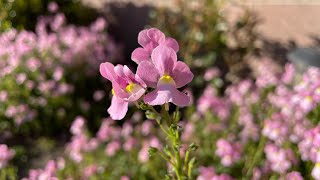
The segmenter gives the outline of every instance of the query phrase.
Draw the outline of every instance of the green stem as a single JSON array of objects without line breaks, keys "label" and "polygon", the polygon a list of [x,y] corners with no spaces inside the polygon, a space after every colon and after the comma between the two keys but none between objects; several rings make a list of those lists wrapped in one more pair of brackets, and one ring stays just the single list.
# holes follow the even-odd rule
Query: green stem
[{"label": "green stem", "polygon": [[267,140],[265,137],[262,137],[262,138],[259,143],[257,150],[254,155],[252,161],[247,161],[248,163],[244,166],[249,168],[247,168],[246,176],[246,179],[250,179],[250,178],[252,174],[253,169],[255,166],[258,160],[260,159],[263,154],[263,149],[264,151],[265,144]]}]

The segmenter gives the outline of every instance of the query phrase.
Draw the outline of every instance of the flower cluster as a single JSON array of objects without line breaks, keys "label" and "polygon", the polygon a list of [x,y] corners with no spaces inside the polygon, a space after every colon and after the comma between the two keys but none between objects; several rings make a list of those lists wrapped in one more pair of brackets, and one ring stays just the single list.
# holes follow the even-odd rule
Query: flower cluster
[{"label": "flower cluster", "polygon": [[13,150],[9,149],[7,145],[3,144],[0,144],[0,169],[4,167],[8,164],[8,160],[9,161],[14,157],[15,153]]},{"label": "flower cluster", "polygon": [[[159,30],[155,28],[152,28],[141,31],[138,36],[138,43],[144,48],[138,48],[132,52],[132,60],[138,64],[137,72],[135,75],[127,66],[119,65],[115,66],[108,62],[100,64],[100,72],[103,77],[111,81],[113,87],[112,92],[113,96],[111,105],[108,110],[109,113],[112,118],[118,120],[123,119],[127,112],[128,108],[128,103],[138,101],[143,96],[144,102],[150,105],[162,105],[170,102],[181,107],[186,106],[190,104],[190,97],[177,89],[180,88],[192,81],[193,75],[188,66],[183,62],[177,60],[177,55],[176,53],[179,49],[178,43],[172,38],[166,38],[164,34]],[[152,92],[145,94],[147,87],[154,88]]]},{"label": "flower cluster", "polygon": [[[105,32],[106,26],[106,21],[101,18],[98,19],[88,27],[81,27],[67,24],[64,14],[57,12],[58,8],[57,4],[50,4],[49,8],[52,13],[47,16],[39,17],[35,32],[23,30],[19,31],[12,29],[4,33],[0,34],[0,76],[1,80],[0,89],[0,99],[1,105],[0,109],[1,125],[1,133],[5,130],[10,130],[8,124],[17,125],[19,126],[28,121],[40,119],[40,126],[47,126],[42,124],[51,119],[74,119],[66,113],[72,108],[73,111],[79,111],[78,105],[85,104],[89,104],[84,99],[89,99],[77,91],[79,87],[83,88],[89,79],[99,75],[97,72],[99,64],[107,59],[110,61],[120,59],[120,49]],[[104,87],[102,82],[94,87],[94,91],[100,92]],[[94,100],[100,101],[104,95],[100,93],[95,94]],[[78,100],[77,103],[71,98],[76,95]],[[92,96],[93,92],[87,88],[88,93]]]},{"label": "flower cluster", "polygon": [[217,147],[215,152],[217,156],[219,156],[221,159],[221,164],[227,167],[229,167],[233,164],[240,159],[241,155],[241,147],[239,143],[235,144],[231,144],[231,143],[224,139],[219,139],[216,144],[216,148]]}]

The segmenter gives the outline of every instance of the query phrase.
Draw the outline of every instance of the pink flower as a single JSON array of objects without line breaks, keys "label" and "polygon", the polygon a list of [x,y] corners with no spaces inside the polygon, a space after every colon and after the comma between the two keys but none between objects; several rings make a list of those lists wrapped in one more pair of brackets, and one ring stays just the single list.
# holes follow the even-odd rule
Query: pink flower
[{"label": "pink flower", "polygon": [[16,153],[12,150],[10,150],[6,144],[0,144],[0,169],[6,166],[9,160],[12,159],[15,154]]},{"label": "pink flower", "polygon": [[145,92],[146,85],[138,76],[133,74],[131,70],[126,66],[119,65],[115,66],[108,62],[100,64],[100,72],[102,76],[112,82],[113,89],[112,92],[113,96],[111,105],[108,110],[109,115],[110,114],[111,118],[115,120],[119,120],[123,119],[127,112],[128,108],[128,103],[131,102],[137,101]]},{"label": "pink flower", "polygon": [[112,141],[114,142],[110,142],[107,146],[105,152],[108,156],[112,156],[116,154],[115,153],[121,148],[121,145],[119,141]]},{"label": "pink flower", "polygon": [[84,176],[85,178],[89,178],[89,177],[94,175],[97,171],[98,168],[96,164],[94,164],[87,166],[84,170]]},{"label": "pink flower", "polygon": [[57,11],[59,8],[58,4],[55,2],[51,2],[48,4],[48,8],[49,12],[53,13]]},{"label": "pink flower", "polygon": [[138,36],[138,43],[143,47],[137,48],[133,51],[131,56],[132,60],[138,64],[142,62],[143,61],[149,61],[152,51],[159,45],[164,45],[171,48],[176,52],[178,52],[179,48],[179,46],[176,40],[170,37],[166,38],[164,34],[159,30],[155,28],[152,28],[141,31]]},{"label": "pink flower", "polygon": [[285,179],[288,180],[301,180],[305,179],[301,176],[300,172],[294,171],[291,172],[287,174]]},{"label": "pink flower", "polygon": [[73,135],[79,135],[83,132],[85,124],[85,119],[83,117],[79,116],[74,120],[74,121],[71,126],[70,131]]},{"label": "pink flower", "polygon": [[281,174],[286,172],[289,168],[290,169],[295,160],[293,156],[293,151],[292,153],[291,149],[282,149],[273,144],[270,144],[266,145],[264,150],[266,155],[267,160],[271,163],[271,169],[275,172],[277,172]]},{"label": "pink flower", "polygon": [[316,164],[312,170],[311,174],[312,176],[315,180],[320,180],[320,163],[316,163]]},{"label": "pink flower", "polygon": [[226,140],[224,139],[219,139],[216,144],[217,148],[215,153],[221,158],[221,162],[223,166],[228,167],[232,166],[235,162],[239,160],[241,156],[240,151],[241,149],[240,144],[236,143],[232,144]]},{"label": "pink flower", "polygon": [[199,177],[198,175],[197,180],[230,180],[234,179],[230,176],[226,174],[222,174],[220,175],[216,174],[215,169],[212,167],[200,167],[199,170]]},{"label": "pink flower", "polygon": [[152,61],[144,61],[139,64],[137,71],[138,76],[141,77],[148,86],[157,89],[150,93],[146,94],[144,98],[144,102],[151,105],[161,105],[170,102],[178,106],[187,106],[190,102],[190,97],[183,93],[177,90],[177,88],[181,88],[190,82],[193,78],[193,74],[187,65],[181,61],[177,61],[177,55],[173,49],[163,45],[159,45],[158,47],[153,50],[151,57]]}]

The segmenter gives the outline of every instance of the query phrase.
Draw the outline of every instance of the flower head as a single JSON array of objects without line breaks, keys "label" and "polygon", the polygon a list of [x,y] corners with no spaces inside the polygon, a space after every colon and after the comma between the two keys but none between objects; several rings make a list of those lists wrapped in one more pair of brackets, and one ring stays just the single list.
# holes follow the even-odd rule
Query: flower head
[{"label": "flower head", "polygon": [[177,56],[175,51],[171,48],[163,45],[160,45],[154,49],[151,56],[151,61],[144,61],[140,63],[137,70],[137,74],[148,86],[157,89],[150,93],[145,95],[144,100],[147,104],[152,105],[161,105],[166,103],[171,102],[176,105],[181,106],[187,106],[190,102],[190,97],[183,93],[177,90],[177,88],[181,88],[190,82],[193,78],[193,74],[187,65],[181,61],[177,61]]},{"label": "flower head", "polygon": [[176,52],[178,52],[179,48],[179,46],[176,40],[172,38],[168,37],[166,38],[164,34],[159,30],[155,28],[152,28],[141,31],[138,36],[138,43],[143,47],[137,48],[132,52],[132,57],[131,55],[132,60],[138,64],[142,62],[143,61],[149,61],[153,50],[159,45],[164,45],[171,48]]},{"label": "flower head", "polygon": [[145,92],[146,85],[137,75],[133,74],[131,70],[127,66],[119,65],[114,66],[113,64],[108,62],[100,64],[100,72],[103,77],[111,81],[113,87],[112,92],[113,96],[111,105],[108,110],[108,112],[112,119],[119,120],[123,119],[128,109],[128,103],[131,102],[137,101]]}]

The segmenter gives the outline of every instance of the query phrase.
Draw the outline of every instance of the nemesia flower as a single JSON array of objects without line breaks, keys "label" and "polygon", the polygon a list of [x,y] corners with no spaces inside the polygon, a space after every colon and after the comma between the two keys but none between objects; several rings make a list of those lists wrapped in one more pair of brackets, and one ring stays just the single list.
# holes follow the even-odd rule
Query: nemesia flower
[{"label": "nemesia flower", "polygon": [[100,72],[102,76],[112,82],[112,88],[113,86],[112,92],[113,96],[111,105],[108,110],[109,115],[110,114],[111,118],[115,120],[119,120],[123,119],[127,112],[128,108],[128,103],[137,101],[145,92],[146,85],[140,78],[140,77],[132,73],[132,72],[127,66],[117,65],[115,66],[108,62],[100,64]]},{"label": "nemesia flower", "polygon": [[112,156],[116,154],[115,153],[121,148],[121,145],[119,141],[112,141],[114,142],[110,142],[107,146],[105,152],[108,156]]},{"label": "nemesia flower", "polygon": [[83,117],[79,116],[74,120],[74,121],[71,126],[70,131],[73,135],[78,135],[82,133],[84,129],[85,121],[85,119]]},{"label": "nemesia flower", "polygon": [[285,180],[302,180],[305,179],[301,176],[300,172],[294,171],[291,172],[286,175],[286,176]]},{"label": "nemesia flower", "polygon": [[159,45],[164,45],[171,48],[176,52],[178,52],[179,48],[179,46],[176,40],[172,38],[168,37],[166,38],[164,34],[159,30],[155,28],[152,28],[141,31],[138,36],[138,43],[143,47],[137,48],[133,51],[131,56],[132,60],[138,64],[142,62],[143,61],[149,61],[153,50]]},{"label": "nemesia flower", "polygon": [[97,171],[98,168],[96,164],[94,164],[87,166],[84,170],[84,174],[83,174],[85,178],[89,178],[89,177],[94,175]]},{"label": "nemesia flower", "polygon": [[181,107],[189,105],[190,101],[190,97],[176,89],[182,87],[189,83],[193,78],[193,74],[187,65],[181,61],[177,61],[177,55],[173,49],[163,45],[159,45],[158,47],[153,50],[151,57],[152,61],[143,61],[138,65],[137,74],[149,87],[156,88],[155,90],[149,93],[144,96],[144,102],[150,105],[160,105],[171,102],[176,105]]},{"label": "nemesia flower", "polygon": [[320,180],[320,163],[316,163],[313,169],[312,170],[311,174],[314,179],[316,180]]},{"label": "nemesia flower", "polygon": [[15,152],[13,150],[9,149],[7,145],[5,144],[0,144],[0,169],[6,166],[9,160],[12,159],[15,154]]},{"label": "nemesia flower", "polygon": [[290,169],[293,163],[293,161],[296,161],[293,158],[293,154],[291,150],[292,149],[286,149],[288,150],[282,149],[280,148],[275,145],[271,144],[267,144],[269,145],[266,145],[264,150],[268,161],[271,163],[271,168],[272,170],[281,174],[281,173],[285,173],[288,169]]},{"label": "nemesia flower", "polygon": [[200,167],[199,170],[200,173],[198,177],[197,176],[197,180],[231,180],[234,179],[230,176],[226,174],[217,175],[214,168],[212,167]]},{"label": "nemesia flower", "polygon": [[215,153],[221,158],[221,162],[223,166],[229,167],[235,162],[239,160],[241,156],[240,151],[241,149],[240,144],[236,143],[232,144],[226,140],[224,139],[219,139],[216,144],[217,148]]}]

